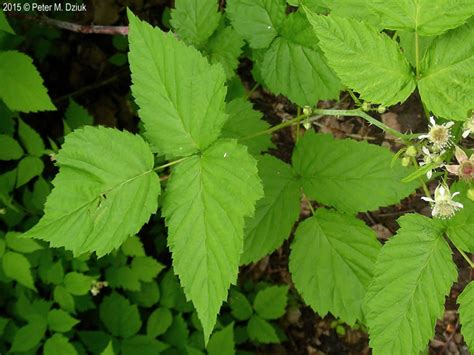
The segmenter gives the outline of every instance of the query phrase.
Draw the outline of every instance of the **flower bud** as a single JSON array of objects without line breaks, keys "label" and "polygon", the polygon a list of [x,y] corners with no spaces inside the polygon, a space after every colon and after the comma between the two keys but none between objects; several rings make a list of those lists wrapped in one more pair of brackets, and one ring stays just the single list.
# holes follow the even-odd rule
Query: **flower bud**
[{"label": "flower bud", "polygon": [[311,122],[309,120],[305,120],[303,123],[303,127],[307,130],[309,130],[311,127]]},{"label": "flower bud", "polygon": [[409,166],[410,162],[410,157],[403,157],[401,160],[402,166],[406,167]]},{"label": "flower bud", "polygon": [[474,187],[472,188],[470,188],[467,192],[467,197],[472,201],[474,201]]},{"label": "flower bud", "polygon": [[381,105],[377,108],[378,113],[381,114],[385,113],[387,108],[385,107],[387,106]]},{"label": "flower bud", "polygon": [[307,116],[311,115],[312,113],[312,108],[309,106],[304,106],[303,110],[303,114]]},{"label": "flower bud", "polygon": [[406,151],[405,154],[406,156],[411,157],[416,157],[418,153],[416,147],[414,146],[409,146]]},{"label": "flower bud", "polygon": [[370,104],[366,102],[364,102],[361,107],[363,111],[368,111],[370,108]]}]

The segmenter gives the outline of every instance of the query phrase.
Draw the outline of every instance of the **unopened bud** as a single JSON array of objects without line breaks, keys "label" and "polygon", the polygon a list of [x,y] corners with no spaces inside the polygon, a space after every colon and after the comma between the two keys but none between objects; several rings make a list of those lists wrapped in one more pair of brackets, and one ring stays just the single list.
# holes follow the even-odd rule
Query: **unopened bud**
[{"label": "unopened bud", "polygon": [[402,166],[406,167],[409,166],[410,162],[410,157],[403,157],[401,160]]},{"label": "unopened bud", "polygon": [[467,192],[467,197],[472,201],[474,201],[474,188],[470,188]]},{"label": "unopened bud", "polygon": [[418,153],[416,147],[414,146],[409,146],[406,151],[405,154],[406,156],[411,157],[416,157]]},{"label": "unopened bud", "polygon": [[309,120],[305,120],[303,123],[303,127],[307,130],[309,130],[311,127],[311,122]]},{"label": "unopened bud", "polygon": [[364,102],[361,107],[363,111],[368,111],[370,108],[370,104],[366,102]]},{"label": "unopened bud", "polygon": [[5,215],[6,213],[6,209],[4,208],[0,208],[0,215]]},{"label": "unopened bud", "polygon": [[304,106],[303,110],[303,114],[307,116],[311,115],[312,113],[312,108],[309,106]]},{"label": "unopened bud", "polygon": [[380,105],[377,109],[378,113],[381,114],[385,113],[387,109],[386,106],[382,105]]}]

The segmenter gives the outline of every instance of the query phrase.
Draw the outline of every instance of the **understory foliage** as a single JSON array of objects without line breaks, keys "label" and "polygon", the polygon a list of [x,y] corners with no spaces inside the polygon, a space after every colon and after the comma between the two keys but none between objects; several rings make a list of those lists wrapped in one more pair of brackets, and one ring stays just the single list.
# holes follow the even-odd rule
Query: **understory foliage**
[{"label": "understory foliage", "polygon": [[[36,351],[41,345],[45,354],[88,352],[98,353],[159,353],[175,348],[184,353],[233,354],[237,339],[265,344],[284,340],[271,322],[284,315],[288,300],[288,286],[255,285],[246,294],[236,286],[240,266],[256,262],[277,249],[295,232],[290,244],[289,267],[294,287],[305,303],[322,317],[329,313],[351,326],[366,326],[374,354],[420,354],[433,336],[436,320],[443,315],[445,299],[458,275],[452,252],[474,253],[474,172],[474,158],[461,141],[474,132],[472,111],[474,103],[474,3],[470,1],[415,0],[406,2],[374,0],[228,0],[222,10],[215,0],[176,0],[170,21],[173,31],[166,32],[141,20],[129,10],[128,58],[132,81],[131,89],[141,122],[140,134],[92,125],[92,117],[72,100],[65,116],[65,138],[59,150],[53,142],[48,150],[40,136],[14,113],[55,110],[31,58],[15,50],[0,50],[1,108],[8,117],[0,133],[0,160],[15,162],[14,169],[0,175],[0,217],[11,231],[0,234],[1,283],[17,285],[4,297],[14,303],[11,317],[21,318],[21,327],[8,318],[0,318],[0,329],[13,352]],[[284,96],[305,113],[273,129],[251,105],[236,71],[242,55],[252,60],[254,80],[271,93]],[[311,124],[322,116],[358,116],[391,134],[404,146],[397,154],[382,146],[316,132]],[[383,245],[358,214],[397,204],[421,188],[433,206],[433,218],[415,213],[400,216],[398,232]],[[406,101],[417,90],[428,118],[435,115],[427,135],[398,133],[367,114]],[[137,233],[155,214],[164,218],[166,231],[152,229],[157,250],[168,248],[173,258],[171,270],[146,254]],[[266,153],[273,146],[269,134],[281,127],[304,124],[288,162]],[[474,352],[474,288],[471,282],[458,298],[462,332],[470,349]],[[110,287],[97,309],[103,330],[78,332],[73,342],[67,336],[79,322],[75,315],[96,308],[92,298]],[[318,109],[318,100],[337,100],[342,90],[351,93],[355,110]],[[51,154],[59,171],[50,184],[42,176],[45,155]],[[443,168],[456,157],[459,164],[452,180]],[[1,12],[0,32],[15,33]],[[440,181],[433,200],[426,184],[432,180]],[[301,204],[309,206],[312,215],[300,222]],[[14,191],[23,191],[23,204],[14,201]],[[28,210],[34,215],[19,227]],[[50,292],[49,300],[33,296]]]}]

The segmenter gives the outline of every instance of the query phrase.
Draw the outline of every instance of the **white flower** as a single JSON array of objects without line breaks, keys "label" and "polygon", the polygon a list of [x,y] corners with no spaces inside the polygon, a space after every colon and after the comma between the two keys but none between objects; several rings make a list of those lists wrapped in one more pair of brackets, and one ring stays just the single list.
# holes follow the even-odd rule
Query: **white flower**
[{"label": "white flower", "polygon": [[470,119],[465,122],[463,126],[464,131],[463,132],[462,136],[464,137],[462,138],[466,138],[472,133],[474,133],[474,114],[473,114]]},{"label": "white flower", "polygon": [[428,139],[430,143],[432,143],[434,148],[438,150],[448,147],[451,143],[450,139],[452,138],[451,132],[451,128],[454,124],[454,122],[449,122],[439,125],[435,121],[434,117],[430,117],[430,121],[431,125],[429,127],[429,132],[418,137],[420,139]]},{"label": "white flower", "polygon": [[429,202],[433,204],[432,212],[432,216],[436,218],[444,219],[448,219],[454,216],[457,211],[463,208],[462,204],[453,200],[454,197],[460,193],[456,192],[451,195],[451,193],[446,185],[440,184],[436,189],[434,195],[434,199],[427,197],[422,197],[422,200]]}]

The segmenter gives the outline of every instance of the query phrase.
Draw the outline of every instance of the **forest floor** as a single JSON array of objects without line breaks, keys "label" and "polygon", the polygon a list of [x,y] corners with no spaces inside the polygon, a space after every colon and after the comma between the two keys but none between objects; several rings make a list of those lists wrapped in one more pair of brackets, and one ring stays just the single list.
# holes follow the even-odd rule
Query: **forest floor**
[{"label": "forest floor", "polygon": [[[58,138],[63,136],[62,118],[71,96],[94,116],[96,124],[121,128],[136,132],[138,128],[138,120],[130,103],[130,73],[127,65],[118,67],[107,60],[118,51],[112,44],[111,36],[75,33],[60,30],[44,60],[36,62],[58,111],[41,114],[27,121],[45,137]],[[288,340],[280,345],[262,347],[258,352],[264,354],[370,354],[367,335],[361,328],[356,330],[344,325],[336,326],[335,319],[330,316],[321,318],[308,307],[301,304],[294,304],[279,322]],[[454,255],[460,270],[460,276],[446,301],[446,311],[443,319],[437,322],[435,339],[430,342],[430,354],[469,354],[459,330],[460,326],[457,314],[456,298],[465,285],[473,278],[472,271],[460,255]],[[348,137],[386,146],[396,152],[398,147],[393,137],[387,136],[377,128],[368,126],[365,121],[355,117],[340,118],[328,117],[317,121],[316,130],[333,134],[337,138]],[[416,212],[426,215],[430,214],[429,206],[420,200],[420,195],[412,195],[398,205],[359,215],[377,234],[382,243],[395,234],[398,227],[396,220],[401,215],[408,212]],[[290,238],[284,246],[258,263],[242,268],[240,280],[269,280],[278,283],[292,284],[288,268],[288,261]],[[414,98],[405,104],[391,108],[389,112],[378,116],[386,124],[400,131],[422,132],[427,128],[418,99]],[[284,98],[273,96],[259,87],[249,96],[256,109],[262,112],[269,123],[276,124],[296,116],[296,108]],[[95,10],[72,17],[70,21],[78,23],[94,23],[104,25],[125,25],[124,1],[106,0],[96,4]],[[294,128],[288,128],[274,133],[273,140],[277,148],[271,153],[286,161],[290,159],[297,133]],[[147,1],[146,7],[139,1],[127,1],[127,6],[142,8],[140,16],[153,24],[159,24],[165,7],[170,5],[168,1]],[[238,70],[244,85],[249,89],[255,85],[250,73],[250,63],[244,60]],[[320,102],[321,108],[350,108],[352,104],[349,96],[343,93],[339,102]],[[27,19],[23,22],[26,32],[42,27]],[[22,49],[31,52],[36,39],[27,37]],[[302,209],[301,218],[305,218],[309,213],[307,207]],[[51,175],[56,172],[52,164],[48,168]]]}]

